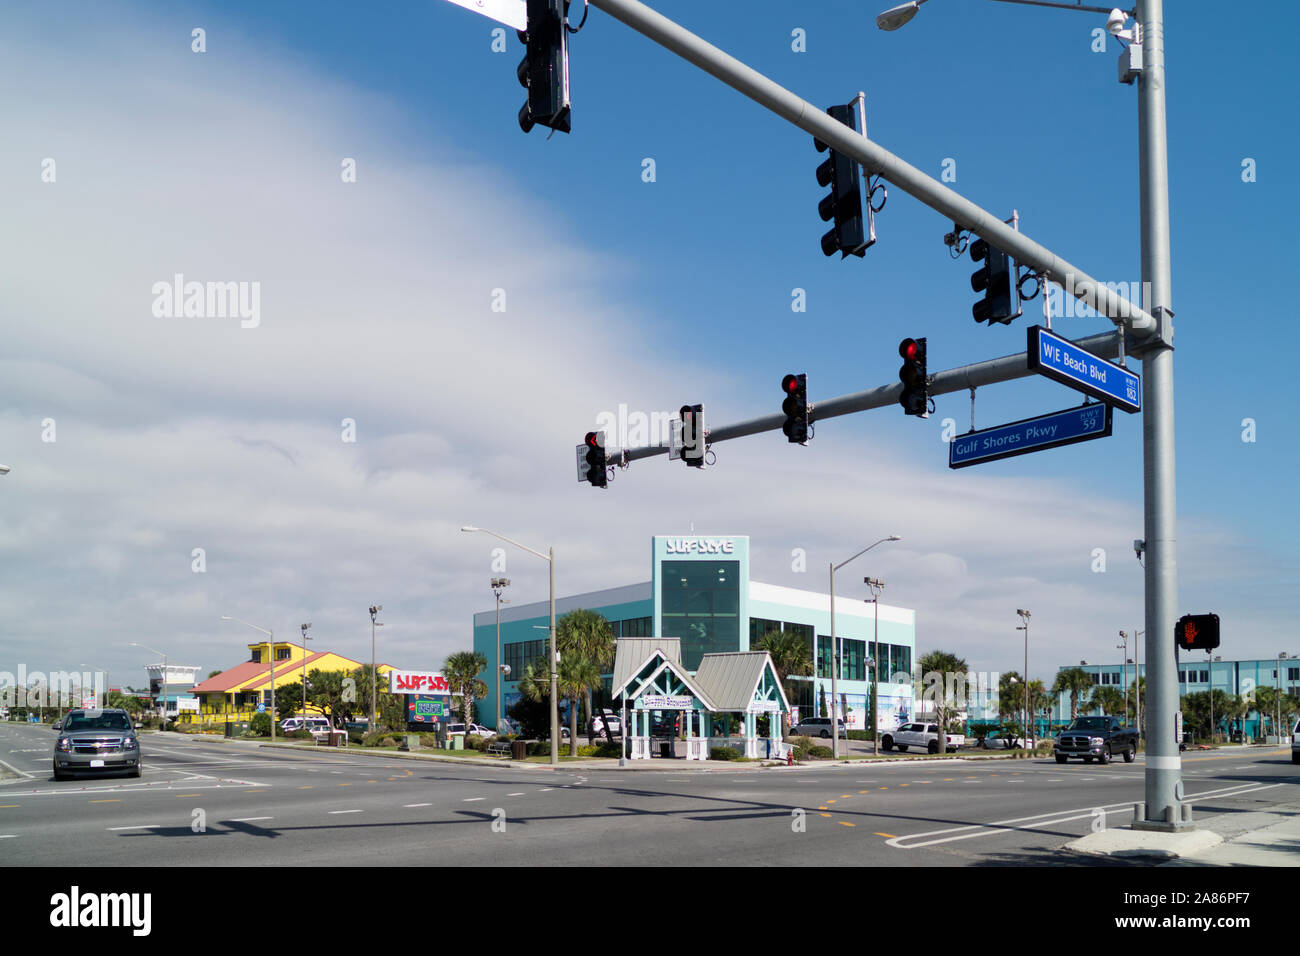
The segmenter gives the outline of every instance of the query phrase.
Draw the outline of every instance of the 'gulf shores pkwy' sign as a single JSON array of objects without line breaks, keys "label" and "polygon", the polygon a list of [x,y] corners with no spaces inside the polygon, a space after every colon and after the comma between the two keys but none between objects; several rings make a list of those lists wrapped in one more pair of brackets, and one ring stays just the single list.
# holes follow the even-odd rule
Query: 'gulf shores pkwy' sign
[{"label": "'gulf shores pkwy' sign", "polygon": [[391,670],[389,674],[389,692],[395,694],[429,693],[436,694],[450,694],[450,686],[446,678],[441,674],[436,672]]},{"label": "'gulf shores pkwy' sign", "polygon": [[666,554],[734,554],[734,543],[731,539],[713,538],[669,538],[666,542]]}]

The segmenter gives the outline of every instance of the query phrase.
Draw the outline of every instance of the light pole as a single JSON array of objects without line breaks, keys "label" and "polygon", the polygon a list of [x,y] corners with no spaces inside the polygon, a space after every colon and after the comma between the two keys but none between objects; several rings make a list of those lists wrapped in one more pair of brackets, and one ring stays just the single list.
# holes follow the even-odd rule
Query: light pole
[{"label": "light pole", "polygon": [[872,595],[870,601],[873,605],[873,634],[872,667],[871,716],[873,724],[875,741],[873,752],[873,756],[878,755],[880,736],[879,720],[878,687],[879,654],[878,643],[878,599],[885,586],[885,582],[881,579],[865,577],[864,582],[871,591]]},{"label": "light pole", "polygon": [[833,758],[838,758],[838,726],[837,709],[839,701],[838,694],[839,647],[836,633],[835,616],[835,592],[834,588],[835,572],[879,544],[884,542],[901,540],[899,535],[891,535],[876,542],[837,565],[833,563],[829,564],[830,592],[830,614],[832,649],[832,694],[831,715],[833,747]]},{"label": "light pole", "polygon": [[486,533],[547,561],[549,565],[549,636],[550,710],[551,738],[551,767],[558,768],[559,733],[558,728],[558,706],[557,699],[558,689],[555,600],[555,570],[554,547],[549,547],[547,555],[493,531],[468,525],[461,528],[461,532],[479,532]]},{"label": "light pole", "polygon": [[301,681],[303,693],[303,706],[302,706],[304,722],[307,715],[307,681],[305,668],[307,657],[307,653],[306,642],[311,639],[307,637],[307,631],[311,626],[311,622],[305,622],[301,626],[303,650],[302,676]]},{"label": "light pole", "polygon": [[168,685],[168,658],[166,654],[150,647],[136,642],[129,642],[129,646],[136,646],[160,655],[163,659],[163,716],[165,720],[167,691]]},{"label": "light pole", "polygon": [[1029,683],[1027,657],[1028,651],[1029,622],[1031,615],[1030,611],[1017,608],[1016,612],[1022,620],[1022,625],[1017,626],[1017,630],[1023,630],[1025,638],[1024,645],[1024,710],[1025,714],[1024,729],[1026,750],[1029,748],[1029,718],[1030,714],[1029,699]]},{"label": "light pole", "polygon": [[1278,738],[1278,742],[1281,743],[1281,677],[1282,661],[1288,658],[1285,651],[1280,651],[1278,655],[1278,660],[1276,673],[1275,707],[1274,736]]},{"label": "light pole", "polygon": [[500,577],[493,577],[490,582],[490,588],[494,594],[496,601],[496,654],[495,665],[496,677],[495,700],[496,704],[495,711],[496,722],[493,728],[497,734],[501,734],[501,718],[502,714],[501,683],[502,667],[501,652],[500,613],[501,603],[510,603],[502,598],[503,590],[511,584],[508,578]]},{"label": "light pole", "polygon": [[371,705],[370,710],[369,732],[374,732],[377,728],[377,679],[375,645],[375,628],[384,624],[376,621],[377,615],[382,609],[382,605],[373,605],[368,608],[372,621],[372,689],[370,701]]},{"label": "light pole", "polygon": [[1123,639],[1122,644],[1116,646],[1117,649],[1122,649],[1123,653],[1122,662],[1122,677],[1121,681],[1123,689],[1124,699],[1124,719],[1127,724],[1127,691],[1128,687],[1127,682],[1127,642],[1128,638],[1126,633],[1121,630],[1118,635]]},{"label": "light pole", "polygon": [[[1133,29],[1123,29],[1129,15],[1122,10],[1034,0],[998,0],[1006,2],[1107,14],[1107,31],[1133,45],[1122,53],[1122,80],[1138,86],[1138,119],[1141,263],[1144,311],[1156,319],[1156,333],[1141,342],[1144,386],[1143,437],[1144,547],[1149,559],[1144,563],[1146,632],[1159,637],[1148,641],[1146,668],[1155,698],[1147,716],[1153,723],[1145,766],[1145,819],[1133,822],[1136,829],[1176,831],[1193,827],[1184,817],[1181,780],[1181,760],[1173,734],[1178,689],[1175,656],[1168,653],[1177,613],[1176,514],[1170,242],[1163,0],[1136,0]],[[888,10],[877,18],[879,28],[892,31],[912,19],[923,0],[914,0]]]},{"label": "light pole", "polygon": [[276,719],[275,704],[275,651],[273,634],[272,630],[259,627],[241,619],[230,616],[222,616],[221,620],[228,620],[243,624],[248,627],[267,635],[269,640],[270,674],[270,693],[271,705],[269,709],[271,729],[271,743],[275,742]]}]

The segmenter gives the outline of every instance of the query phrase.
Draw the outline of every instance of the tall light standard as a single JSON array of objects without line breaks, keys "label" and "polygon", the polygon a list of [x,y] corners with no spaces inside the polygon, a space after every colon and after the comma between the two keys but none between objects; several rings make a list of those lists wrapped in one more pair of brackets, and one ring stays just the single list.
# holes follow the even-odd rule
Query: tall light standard
[{"label": "tall light standard", "polygon": [[878,599],[885,586],[885,582],[881,579],[865,577],[864,582],[871,591],[872,595],[870,601],[873,605],[873,634],[872,667],[871,715],[874,730],[875,742],[872,756],[878,755],[880,738],[878,692],[879,651],[878,646]]},{"label": "tall light standard", "polygon": [[[1145,620],[1147,633],[1158,637],[1148,640],[1146,670],[1154,694],[1147,713],[1151,721],[1145,773],[1145,819],[1133,821],[1136,829],[1177,831],[1193,827],[1183,816],[1181,761],[1173,733],[1178,691],[1175,656],[1169,653],[1177,613],[1176,514],[1170,242],[1163,0],[1135,0],[1133,29],[1123,29],[1129,15],[1122,10],[1034,0],[999,0],[1008,2],[1107,14],[1106,29],[1120,41],[1132,43],[1122,54],[1121,79],[1137,85],[1141,258],[1144,310],[1157,319],[1157,334],[1143,342],[1143,470],[1145,577]],[[923,0],[916,0],[888,10],[876,19],[881,29],[893,30],[910,20]]]},{"label": "tall light standard", "polygon": [[265,629],[235,617],[223,615],[221,619],[236,622],[267,635],[269,640],[270,674],[270,691],[271,705],[269,709],[271,721],[271,743],[275,742],[276,717],[275,706],[275,657],[276,653],[274,644],[273,631],[269,629]]},{"label": "tall light standard", "polygon": [[879,540],[837,565],[833,563],[829,564],[830,592],[830,614],[832,649],[832,700],[830,717],[832,725],[833,757],[838,758],[838,726],[837,709],[839,701],[838,694],[839,647],[836,633],[835,616],[835,592],[834,588],[835,572],[882,542],[902,540],[899,535],[892,535]]},{"label": "tall light standard", "polygon": [[551,766],[558,769],[558,753],[559,743],[557,695],[558,689],[555,600],[555,572],[554,547],[549,547],[547,555],[490,530],[466,525],[461,528],[461,532],[479,532],[486,533],[547,561],[549,565],[550,590],[549,607],[550,621],[549,632],[550,712],[551,734]]},{"label": "tall light standard", "polygon": [[1025,744],[1028,750],[1029,744],[1029,720],[1030,716],[1029,697],[1029,683],[1027,657],[1028,649],[1029,623],[1031,612],[1023,609],[1017,609],[1016,612],[1022,620],[1022,625],[1017,626],[1017,630],[1023,630],[1025,635],[1024,648],[1024,704],[1025,720],[1024,724]]},{"label": "tall light standard", "polygon": [[384,624],[376,621],[377,615],[382,609],[382,605],[373,605],[368,608],[372,621],[372,684],[370,701],[371,703],[369,729],[373,733],[377,728],[377,679],[375,645],[375,628]]},{"label": "tall light standard", "polygon": [[306,622],[301,625],[303,653],[302,674],[301,682],[303,693],[303,703],[302,707],[304,721],[307,715],[307,682],[305,666],[307,659],[307,651],[306,642],[311,639],[307,635],[307,630],[312,626],[310,622]]},{"label": "tall light standard", "polygon": [[128,646],[136,646],[160,655],[163,659],[163,716],[165,719],[166,709],[166,701],[168,685],[168,658],[166,654],[145,645],[135,642],[129,642]]},{"label": "tall light standard", "polygon": [[1124,701],[1124,720],[1127,724],[1127,691],[1128,687],[1127,682],[1127,664],[1129,659],[1127,657],[1127,634],[1121,630],[1119,634],[1123,640],[1121,644],[1116,646],[1117,649],[1122,649],[1123,653],[1122,662],[1122,676],[1121,681],[1123,689]]},{"label": "tall light standard", "polygon": [[1281,743],[1281,679],[1282,661],[1288,658],[1285,651],[1280,651],[1278,655],[1278,660],[1276,674],[1275,709],[1274,734]]},{"label": "tall light standard", "polygon": [[493,728],[497,734],[501,734],[501,718],[502,714],[501,683],[502,669],[501,650],[500,615],[501,604],[510,602],[502,598],[503,590],[511,584],[508,578],[500,577],[495,577],[490,580],[490,588],[494,594],[496,601],[496,657],[495,661],[496,681],[495,696],[496,706],[495,710],[496,722]]}]

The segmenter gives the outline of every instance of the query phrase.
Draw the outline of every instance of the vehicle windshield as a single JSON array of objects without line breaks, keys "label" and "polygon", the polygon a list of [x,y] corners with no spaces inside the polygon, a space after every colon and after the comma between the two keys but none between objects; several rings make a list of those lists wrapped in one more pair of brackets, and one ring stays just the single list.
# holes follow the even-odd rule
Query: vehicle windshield
[{"label": "vehicle windshield", "polygon": [[84,713],[86,714],[70,715],[64,721],[63,728],[64,732],[73,732],[89,730],[131,730],[131,723],[125,714],[117,713]]},{"label": "vehicle windshield", "polygon": [[1072,723],[1069,729],[1074,730],[1106,730],[1109,726],[1109,718],[1103,717],[1078,717]]}]

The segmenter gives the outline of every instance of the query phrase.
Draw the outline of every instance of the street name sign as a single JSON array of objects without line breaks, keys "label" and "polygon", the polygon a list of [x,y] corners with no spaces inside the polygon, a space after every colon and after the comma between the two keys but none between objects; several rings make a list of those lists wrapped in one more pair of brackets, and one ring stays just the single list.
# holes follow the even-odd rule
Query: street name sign
[{"label": "street name sign", "polygon": [[1123,367],[1096,356],[1064,338],[1036,324],[1028,329],[1027,355],[1029,369],[1127,412],[1134,413],[1141,410],[1140,377]]},{"label": "street name sign", "polygon": [[949,467],[955,469],[1108,436],[1112,434],[1112,410],[1108,404],[1092,403],[1070,409],[965,434],[954,438],[949,444]]},{"label": "street name sign", "polygon": [[526,3],[522,0],[449,0],[454,4],[485,16],[521,31],[526,30],[527,22]]}]

